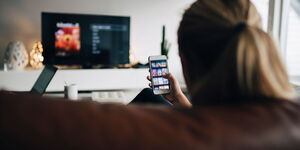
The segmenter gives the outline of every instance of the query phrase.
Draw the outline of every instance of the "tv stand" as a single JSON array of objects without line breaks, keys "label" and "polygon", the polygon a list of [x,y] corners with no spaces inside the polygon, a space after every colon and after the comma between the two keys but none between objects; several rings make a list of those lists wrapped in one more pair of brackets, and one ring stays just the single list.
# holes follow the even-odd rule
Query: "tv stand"
[{"label": "tv stand", "polygon": [[[141,89],[147,87],[148,83],[146,77],[149,73],[147,68],[141,69],[137,69],[129,68],[127,69],[59,69],[53,78],[48,87],[46,91],[49,92],[59,92],[64,90],[65,81],[69,83],[77,83],[79,91],[109,90],[119,90],[126,89],[124,90],[137,89]],[[15,91],[29,91],[32,87],[34,83],[37,79],[42,70],[38,70],[14,71],[0,71],[0,89],[5,89]]]},{"label": "tv stand", "polygon": [[93,67],[93,65],[89,64],[84,64],[84,66],[83,64],[81,68],[84,69],[92,69]]},{"label": "tv stand", "polygon": [[[126,67],[121,66],[120,68],[120,66],[104,65],[53,65],[55,66],[59,69],[61,70],[80,69],[121,69],[130,68],[132,67],[124,66]],[[29,70],[31,70],[30,67]]]}]

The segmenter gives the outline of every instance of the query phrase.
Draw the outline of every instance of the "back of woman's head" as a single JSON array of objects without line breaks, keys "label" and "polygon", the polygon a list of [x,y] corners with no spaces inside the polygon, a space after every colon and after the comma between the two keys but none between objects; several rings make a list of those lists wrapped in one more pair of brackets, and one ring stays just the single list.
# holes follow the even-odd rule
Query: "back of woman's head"
[{"label": "back of woman's head", "polygon": [[178,32],[178,38],[179,48],[181,56],[185,58],[186,63],[185,67],[187,82],[192,83],[191,94],[194,96],[200,93],[207,96],[214,95],[217,99],[222,100],[229,98],[252,97],[268,97],[282,99],[294,99],[295,93],[288,80],[288,76],[280,58],[278,50],[272,38],[265,32],[261,28],[261,22],[259,14],[253,5],[249,0],[197,0],[184,14]]}]

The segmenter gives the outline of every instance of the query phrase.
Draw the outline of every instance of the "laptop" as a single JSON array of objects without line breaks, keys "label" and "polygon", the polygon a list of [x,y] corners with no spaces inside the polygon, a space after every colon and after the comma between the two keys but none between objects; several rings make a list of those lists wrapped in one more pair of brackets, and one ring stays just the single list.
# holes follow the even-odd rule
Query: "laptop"
[{"label": "laptop", "polygon": [[40,95],[44,94],[48,86],[55,74],[57,70],[57,68],[51,65],[45,65],[45,66],[35,83],[32,88],[30,92],[32,94],[36,94]]}]

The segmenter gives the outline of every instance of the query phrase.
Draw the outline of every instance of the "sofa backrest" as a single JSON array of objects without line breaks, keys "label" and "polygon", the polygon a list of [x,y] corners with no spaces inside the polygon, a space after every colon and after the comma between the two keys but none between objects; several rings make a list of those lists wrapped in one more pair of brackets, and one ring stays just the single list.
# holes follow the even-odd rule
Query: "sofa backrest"
[{"label": "sofa backrest", "polygon": [[87,101],[70,101],[63,99],[53,99],[28,95],[17,95],[0,92],[0,141],[2,146],[10,146],[18,149],[108,149],[112,150],[125,149],[143,149],[147,150],[160,149],[184,150],[207,149],[300,149],[300,104],[286,101],[257,104],[236,105],[228,106],[211,106],[195,107],[190,109],[184,108],[159,107],[149,106],[127,106],[115,104],[103,104]]}]

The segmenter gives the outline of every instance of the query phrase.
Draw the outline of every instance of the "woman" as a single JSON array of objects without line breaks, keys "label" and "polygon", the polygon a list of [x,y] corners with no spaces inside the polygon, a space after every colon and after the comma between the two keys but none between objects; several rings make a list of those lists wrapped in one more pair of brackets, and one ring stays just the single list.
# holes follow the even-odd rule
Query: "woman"
[{"label": "woman", "polygon": [[[239,103],[259,101],[271,99],[290,100],[294,99],[296,95],[294,90],[288,80],[288,75],[280,58],[277,46],[271,37],[261,29],[261,19],[256,9],[250,1],[246,0],[197,0],[184,14],[178,32],[178,36],[179,52],[186,84],[194,105],[207,104],[218,104]],[[179,104],[190,107],[191,105],[180,89],[174,77],[170,74],[165,77],[169,78],[173,89],[171,93],[165,96],[166,99],[173,103]]]},{"label": "woman", "polygon": [[[11,140],[24,149],[134,149],[170,149],[174,150],[187,149],[299,149],[300,133],[299,112],[300,105],[282,101],[261,105],[238,105],[241,107],[195,107],[191,109],[177,108],[128,106],[92,103],[87,101],[78,102],[48,99],[44,98],[4,94],[0,92],[0,146],[15,146],[6,140]],[[256,10],[249,0],[198,0],[185,12],[178,31],[179,54],[181,58],[184,75],[191,97],[193,106],[200,105],[215,105],[270,101],[283,100],[293,100],[296,94],[288,81],[287,74],[279,57],[278,50],[270,36],[260,28],[260,18]],[[164,97],[172,103],[190,107],[191,105],[180,89],[174,77],[170,74],[164,77],[171,79],[172,92]]]}]

